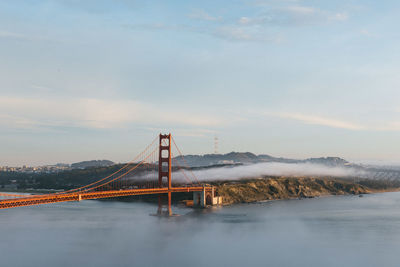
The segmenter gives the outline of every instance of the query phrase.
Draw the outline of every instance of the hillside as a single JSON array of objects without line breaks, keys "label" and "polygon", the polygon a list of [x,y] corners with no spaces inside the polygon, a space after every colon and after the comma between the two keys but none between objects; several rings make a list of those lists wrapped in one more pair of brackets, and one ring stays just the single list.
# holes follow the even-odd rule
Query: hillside
[{"label": "hillside", "polygon": [[236,164],[238,163],[249,164],[267,162],[292,163],[307,163],[320,164],[330,166],[344,166],[349,165],[349,162],[341,158],[337,157],[329,157],[311,158],[302,160],[283,158],[274,157],[266,154],[262,154],[258,155],[248,152],[232,152],[225,154],[216,154],[194,155],[186,155],[183,160],[181,156],[175,157],[175,162],[178,162],[179,165],[185,165],[185,163],[191,167],[211,166],[215,165],[230,164]]},{"label": "hillside", "polygon": [[88,161],[84,161],[76,163],[72,163],[71,166],[72,169],[81,169],[97,167],[106,167],[114,165],[115,163],[109,160],[92,160]]},{"label": "hillside", "polygon": [[[250,153],[231,152],[227,154],[190,155],[185,156],[186,163],[191,166],[191,169],[200,175],[203,181],[210,181],[209,177],[218,177],[221,179],[215,179],[211,181],[224,180],[231,180],[249,177],[259,177],[263,175],[288,176],[296,177],[301,176],[325,176],[348,177],[367,178],[375,180],[389,180],[400,181],[400,170],[395,168],[384,168],[377,166],[371,167],[352,164],[345,160],[337,157],[329,157],[313,158],[302,160],[290,159],[273,157],[265,154],[257,155]],[[123,164],[115,164],[111,161],[105,160],[95,160],[82,162],[72,164],[73,168],[69,170],[65,170],[53,173],[46,172],[36,173],[29,173],[5,171],[0,171],[0,188],[12,190],[16,188],[22,190],[27,188],[42,189],[69,189],[82,186],[93,182],[114,172],[123,166]],[[325,174],[316,173],[317,171],[331,170],[337,167],[342,170],[346,170],[343,175]],[[302,174],[301,171],[313,169],[311,168],[317,167],[315,173]],[[185,166],[181,157],[176,157],[174,161]],[[281,172],[286,169],[299,172],[291,174]],[[139,173],[147,168],[145,164],[138,169]],[[257,164],[255,163],[286,163],[284,164]],[[173,165],[173,171],[177,171],[178,167]],[[237,167],[234,172],[229,171]],[[173,176],[179,176],[179,172]],[[254,163],[254,168],[250,167]],[[157,168],[152,165],[152,169]]]},{"label": "hillside", "polygon": [[355,195],[389,191],[398,191],[400,188],[400,181],[367,180],[363,180],[356,182],[352,180],[327,177],[323,178],[303,177],[304,178],[282,177],[269,177],[267,178],[252,179],[233,182],[227,182],[216,184],[219,195],[223,197],[224,204],[245,203],[269,200],[301,198],[310,198],[329,195],[344,195],[351,194]]}]

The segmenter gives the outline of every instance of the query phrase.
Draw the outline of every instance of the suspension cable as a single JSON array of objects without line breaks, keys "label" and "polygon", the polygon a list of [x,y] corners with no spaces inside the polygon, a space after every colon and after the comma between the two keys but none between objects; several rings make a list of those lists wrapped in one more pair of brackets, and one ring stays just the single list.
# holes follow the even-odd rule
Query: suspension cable
[{"label": "suspension cable", "polygon": [[[184,168],[183,170],[179,164],[178,166],[178,163],[176,159],[172,158],[172,159],[175,163],[178,168],[182,173],[183,174],[185,179],[190,183],[188,184],[194,184],[193,181],[192,182],[190,178],[189,178],[184,170]],[[172,157],[172,152],[171,155]]]},{"label": "suspension cable", "polygon": [[173,137],[171,135],[171,138],[174,144],[182,159],[184,163],[188,169],[189,171],[192,175],[197,183],[198,184],[200,184],[199,180],[197,178],[194,174],[193,172],[187,163],[182,153],[176,144],[176,143]]},{"label": "suspension cable", "polygon": [[125,173],[103,184],[98,185],[94,187],[89,188],[81,191],[79,192],[86,192],[108,184],[114,181],[123,177],[134,170],[140,166],[144,163],[145,163],[148,158],[156,152],[158,148],[157,148],[154,150],[145,158],[139,163],[130,169]]},{"label": "suspension cable", "polygon": [[[66,191],[53,193],[47,194],[33,195],[28,196],[30,197],[42,197],[51,195],[55,195],[73,193],[101,182],[109,178],[125,169],[130,166],[142,155],[152,146],[153,146],[156,141],[158,138],[157,136],[146,148],[133,159],[127,163],[121,168],[109,175],[101,179],[87,185],[77,188],[71,189]],[[2,193],[4,196],[17,197],[29,197],[26,195],[10,194]]]},{"label": "suspension cable", "polygon": [[123,166],[123,167],[111,174],[106,177],[103,178],[90,184],[77,188],[62,192],[63,193],[68,193],[73,191],[77,191],[81,189],[86,188],[95,184],[103,181],[111,177],[116,174],[125,169],[129,166],[131,165],[143,154],[152,146],[157,139],[157,137],[152,141],[153,142],[149,145],[140,153],[132,160]]}]

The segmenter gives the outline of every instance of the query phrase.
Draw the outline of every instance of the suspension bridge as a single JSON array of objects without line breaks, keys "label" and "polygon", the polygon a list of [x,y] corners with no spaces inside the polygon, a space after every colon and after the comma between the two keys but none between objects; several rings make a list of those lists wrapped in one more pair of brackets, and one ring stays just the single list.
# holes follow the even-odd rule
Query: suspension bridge
[{"label": "suspension bridge", "polygon": [[[14,208],[24,206],[28,206],[61,202],[120,197],[127,196],[158,194],[159,206],[158,213],[163,213],[162,206],[162,196],[167,194],[168,200],[168,207],[167,214],[171,215],[171,194],[182,192],[193,192],[194,195],[193,200],[194,204],[199,206],[212,205],[215,200],[215,193],[213,187],[205,184],[201,184],[190,168],[187,164],[180,150],[176,144],[171,134],[160,134],[158,137],[131,161],[126,164],[116,171],[89,184],[69,190],[48,194],[33,195],[1,193],[0,209]],[[180,172],[183,179],[173,182],[172,179],[172,173]],[[180,156],[179,161],[173,158],[173,146]]]}]

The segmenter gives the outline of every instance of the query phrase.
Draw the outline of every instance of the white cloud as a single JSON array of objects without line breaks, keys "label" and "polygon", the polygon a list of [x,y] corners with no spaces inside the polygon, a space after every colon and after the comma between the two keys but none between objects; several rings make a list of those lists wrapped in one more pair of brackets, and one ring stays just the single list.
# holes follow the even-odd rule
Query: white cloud
[{"label": "white cloud", "polygon": [[210,21],[215,21],[223,19],[220,17],[216,17],[211,15],[207,13],[203,10],[196,10],[187,16],[191,17],[190,18],[203,20]]},{"label": "white cloud", "polygon": [[8,127],[15,127],[21,129],[26,129],[35,128],[35,125],[39,123],[38,122],[31,119],[26,118],[22,117],[14,116],[6,114],[0,114],[0,125],[2,125]]},{"label": "white cloud", "polygon": [[240,24],[245,25],[251,23],[252,20],[250,18],[246,17],[241,17],[238,22]]},{"label": "white cloud", "polygon": [[253,40],[254,36],[247,31],[247,30],[240,27],[219,27],[215,33],[215,34],[220,37],[233,40],[238,40],[249,41]]},{"label": "white cloud", "polygon": [[339,12],[335,13],[330,11],[320,9],[315,7],[296,5],[289,5],[287,6],[273,7],[266,10],[254,16],[250,16],[242,17],[238,20],[238,25],[264,25],[287,26],[295,26],[319,24],[325,23],[329,21],[344,21],[348,19],[348,16],[346,12]]},{"label": "white cloud", "polygon": [[391,121],[393,122],[389,122],[382,126],[378,127],[377,126],[377,130],[382,131],[400,131],[400,122],[398,121]]},{"label": "white cloud", "polygon": [[361,31],[360,29],[360,34],[364,36],[372,38],[376,38],[380,36],[379,35],[370,31],[366,29],[362,29]]},{"label": "white cloud", "polygon": [[348,14],[343,12],[344,13],[337,13],[330,17],[331,20],[342,21],[346,21],[348,18]]},{"label": "white cloud", "polygon": [[255,0],[254,2],[253,0],[253,5],[256,6],[262,7],[266,6],[267,7],[271,7],[271,5],[278,4],[291,4],[299,2],[299,0]]},{"label": "white cloud", "polygon": [[178,129],[176,130],[176,134],[177,136],[194,137],[205,137],[216,133],[216,131],[207,129]]},{"label": "white cloud", "polygon": [[275,117],[297,121],[307,124],[314,125],[324,126],[334,128],[344,129],[357,131],[361,130],[372,131],[400,131],[400,121],[382,120],[378,122],[360,123],[353,122],[346,120],[328,117],[324,116],[312,115],[300,113],[282,112],[262,112],[258,114],[270,117]]},{"label": "white cloud", "polygon": [[281,116],[287,118],[301,121],[308,124],[327,126],[335,128],[340,128],[352,130],[359,130],[364,129],[364,127],[355,123],[350,122],[343,120],[334,119],[325,117],[311,115],[307,115],[295,113],[287,113],[285,114],[281,114]]},{"label": "white cloud", "polygon": [[0,38],[5,38],[22,39],[26,39],[28,38],[24,35],[17,33],[10,32],[6,31],[0,31]]},{"label": "white cloud", "polygon": [[303,6],[290,6],[286,8],[286,10],[294,14],[299,15],[305,16],[312,15],[318,12],[319,12],[319,10],[315,8],[311,7]]},{"label": "white cloud", "polygon": [[232,41],[260,42],[279,42],[282,38],[278,35],[274,34],[270,34],[266,32],[258,26],[247,27],[237,26],[222,26],[217,28],[213,34],[216,37]]},{"label": "white cloud", "polygon": [[73,127],[104,128],[124,127],[133,123],[139,123],[152,125],[169,124],[197,127],[209,127],[223,124],[222,120],[213,115],[208,115],[186,112],[182,112],[170,108],[166,109],[148,104],[130,100],[109,100],[89,98],[69,98],[65,99],[59,98],[31,98],[9,97],[0,97],[0,125],[9,128],[24,128],[54,126]]},{"label": "white cloud", "polygon": [[259,42],[274,42],[278,43],[282,41],[282,35],[281,31],[277,32],[275,26],[283,27],[323,24],[332,21],[345,21],[348,17],[347,13],[343,12],[333,12],[309,6],[303,6],[294,1],[274,1],[280,3],[280,5],[266,5],[264,10],[257,10],[256,15],[248,15],[239,17],[235,19],[224,19],[220,16],[213,16],[200,9],[193,11],[188,17],[199,20],[207,21],[210,23],[197,25],[174,24],[168,25],[148,24],[126,25],[132,29],[161,30],[189,31],[202,34],[206,34],[230,41]]},{"label": "white cloud", "polygon": [[361,34],[366,36],[370,36],[370,32],[368,30],[364,29],[360,31]]},{"label": "white cloud", "polygon": [[359,124],[351,122],[344,120],[342,120],[331,118],[321,116],[301,114],[302,113],[285,113],[265,112],[264,115],[277,117],[294,120],[302,122],[307,124],[325,126],[335,128],[339,128],[351,130],[361,130],[365,129],[365,127]]},{"label": "white cloud", "polygon": [[60,42],[60,40],[56,40],[48,38],[44,36],[26,33],[20,33],[8,31],[0,30],[0,39],[6,39],[22,41],[36,41],[55,42]]},{"label": "white cloud", "polygon": [[[180,128],[178,127],[173,129],[174,135],[174,136],[185,137],[204,137],[209,138],[210,135],[214,135],[218,132],[217,131],[208,129],[200,128],[191,129],[187,128]],[[153,132],[161,132],[165,131],[165,129],[161,127],[144,127],[143,129]]]}]

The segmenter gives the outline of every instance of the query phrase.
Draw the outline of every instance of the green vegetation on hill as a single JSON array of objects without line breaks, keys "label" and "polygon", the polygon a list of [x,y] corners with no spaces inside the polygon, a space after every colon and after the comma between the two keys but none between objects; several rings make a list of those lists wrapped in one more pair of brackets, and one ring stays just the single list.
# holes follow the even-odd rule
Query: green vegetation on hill
[{"label": "green vegetation on hill", "polygon": [[[327,177],[322,178],[312,177],[263,177],[263,178],[234,181],[216,182],[211,183],[217,187],[218,194],[223,197],[225,204],[281,199],[300,198],[306,198],[327,195],[358,194],[362,194],[386,191],[394,191],[400,189],[400,179],[385,180],[363,179],[350,179]],[[91,168],[70,170],[57,173],[46,173],[34,174],[15,172],[0,172],[0,190],[7,190],[12,191],[16,190],[37,189],[44,189],[67,190],[83,186],[92,183],[113,173],[120,169],[124,165],[113,165],[106,167],[95,167]],[[136,169],[135,174],[139,174],[144,171],[149,169],[154,170],[156,166],[147,164],[143,165]],[[210,168],[211,167],[198,167],[193,169],[198,170]],[[129,169],[125,169],[121,174]]]},{"label": "green vegetation on hill", "polygon": [[93,160],[89,161],[85,161],[74,163],[71,164],[71,168],[75,169],[79,168],[80,169],[98,167],[106,167],[114,165],[115,163],[111,161],[107,160]]},{"label": "green vegetation on hill", "polygon": [[16,182],[18,189],[34,188],[35,189],[69,189],[74,188],[88,184],[98,180],[116,171],[122,167],[122,165],[114,165],[107,167],[99,167],[82,169],[78,169],[56,173],[46,173],[34,174],[11,172],[0,172],[0,187],[6,185],[10,184],[12,180],[16,180]]},{"label": "green vegetation on hill", "polygon": [[387,191],[396,191],[400,189],[400,181],[376,180],[361,180],[356,182],[351,179],[344,179],[327,177],[325,178],[315,178],[305,177],[301,178],[287,177],[267,177],[265,178],[244,180],[231,182],[216,183],[217,188],[219,195],[223,197],[224,204],[241,203],[280,199],[303,198],[309,198],[327,195],[364,194]]}]

